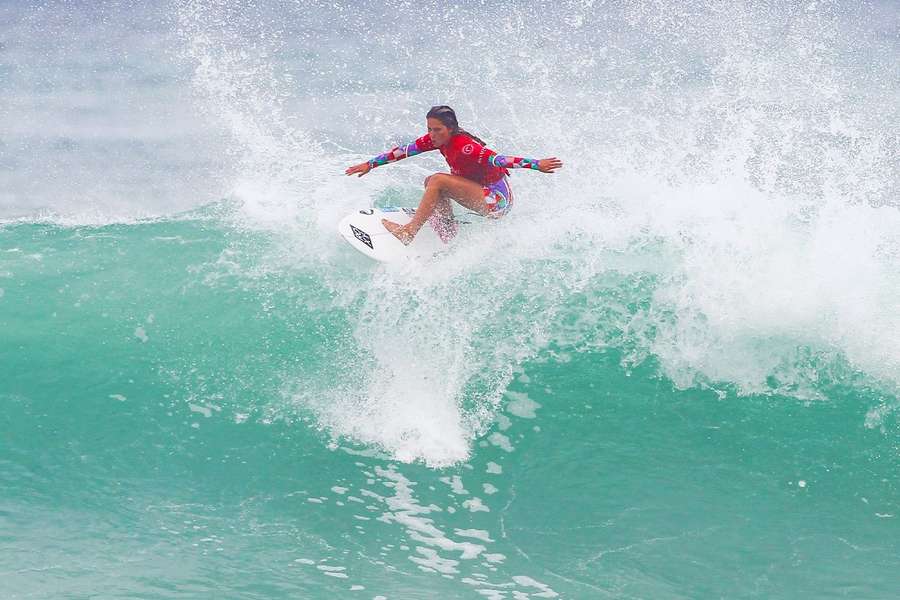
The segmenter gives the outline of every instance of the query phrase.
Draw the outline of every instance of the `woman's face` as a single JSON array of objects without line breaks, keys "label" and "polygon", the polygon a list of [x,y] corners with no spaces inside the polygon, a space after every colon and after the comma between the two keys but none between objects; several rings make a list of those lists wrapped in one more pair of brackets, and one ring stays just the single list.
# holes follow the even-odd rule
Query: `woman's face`
[{"label": "woman's face", "polygon": [[428,133],[435,147],[440,147],[448,141],[452,135],[451,130],[438,119],[433,117],[427,119],[427,125]]}]

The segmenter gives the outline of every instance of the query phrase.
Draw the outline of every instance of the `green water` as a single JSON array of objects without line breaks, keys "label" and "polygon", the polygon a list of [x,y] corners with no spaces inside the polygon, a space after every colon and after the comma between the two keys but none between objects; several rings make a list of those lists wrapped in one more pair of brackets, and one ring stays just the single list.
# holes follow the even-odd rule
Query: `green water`
[{"label": "green water", "polygon": [[[900,411],[900,280],[898,2],[720,2],[350,2],[179,0],[159,2],[0,1],[0,600],[564,599],[900,598]],[[462,125],[500,155],[563,160],[556,174],[513,168],[514,209],[502,219],[468,226],[436,256],[382,266],[354,252],[334,231],[343,215],[370,205],[417,206],[425,177],[449,168],[437,151],[409,157],[357,179],[344,170],[426,134],[429,106],[452,105]]]},{"label": "green water", "polygon": [[834,376],[834,364],[822,369],[818,401],[779,395],[740,395],[727,387],[676,389],[651,359],[629,367],[622,350],[550,343],[516,366],[503,398],[482,430],[465,439],[469,458],[441,468],[393,460],[389,449],[336,433],[295,390],[326,390],[362,364],[363,351],[352,346],[353,332],[364,295],[348,297],[313,271],[296,268],[279,277],[261,266],[279,251],[267,236],[237,232],[212,219],[98,227],[5,226],[0,257],[0,366],[2,494],[0,506],[4,552],[0,590],[8,598],[545,598],[824,598],[891,598],[900,587],[897,424],[891,394],[861,375]]}]

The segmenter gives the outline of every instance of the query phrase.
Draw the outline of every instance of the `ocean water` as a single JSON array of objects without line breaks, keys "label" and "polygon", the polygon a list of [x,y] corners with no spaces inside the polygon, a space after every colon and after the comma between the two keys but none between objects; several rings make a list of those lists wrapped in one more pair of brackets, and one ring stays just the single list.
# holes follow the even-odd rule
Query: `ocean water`
[{"label": "ocean water", "polygon": [[[501,1],[352,3],[295,1],[0,1],[0,598],[179,598],[537,599],[542,598],[896,598],[900,587],[900,9],[894,1],[843,2]],[[424,176],[446,169],[435,153],[384,167],[361,179],[343,177],[343,168],[422,134],[430,105],[454,105],[464,126],[503,154],[563,159],[559,173],[513,172],[516,208],[498,223],[469,227],[440,255],[398,265],[377,265],[353,251],[334,231],[344,213],[373,204],[416,205]]]}]

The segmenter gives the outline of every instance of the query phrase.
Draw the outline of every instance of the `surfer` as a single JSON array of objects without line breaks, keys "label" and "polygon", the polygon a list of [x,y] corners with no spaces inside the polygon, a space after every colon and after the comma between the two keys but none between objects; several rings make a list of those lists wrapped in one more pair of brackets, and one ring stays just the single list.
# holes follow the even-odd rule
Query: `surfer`
[{"label": "surfer", "polygon": [[551,173],[562,167],[562,162],[554,157],[539,160],[501,155],[486,147],[482,140],[460,128],[454,110],[448,106],[434,106],[426,115],[428,133],[409,144],[396,147],[374,158],[346,169],[345,174],[363,176],[376,167],[438,148],[451,168],[451,173],[436,173],[425,179],[425,192],[411,221],[403,226],[383,218],[383,226],[405,244],[409,244],[426,221],[430,222],[444,243],[456,235],[458,229],[450,201],[454,200],[466,208],[488,218],[500,218],[510,211],[513,203],[513,194],[508,180],[509,168],[525,168]]}]

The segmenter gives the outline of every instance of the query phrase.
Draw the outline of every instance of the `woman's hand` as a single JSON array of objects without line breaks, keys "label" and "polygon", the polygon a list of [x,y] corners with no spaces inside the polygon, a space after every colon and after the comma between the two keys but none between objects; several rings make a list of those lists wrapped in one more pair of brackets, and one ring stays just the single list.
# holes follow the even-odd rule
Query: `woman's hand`
[{"label": "woman's hand", "polygon": [[553,173],[555,169],[562,168],[563,164],[557,157],[551,157],[553,158],[542,159],[538,161],[538,170],[544,173]]},{"label": "woman's hand", "polygon": [[364,162],[350,167],[346,169],[345,174],[349,176],[351,175],[358,174],[358,177],[361,177],[369,172],[372,168],[368,162]]}]

